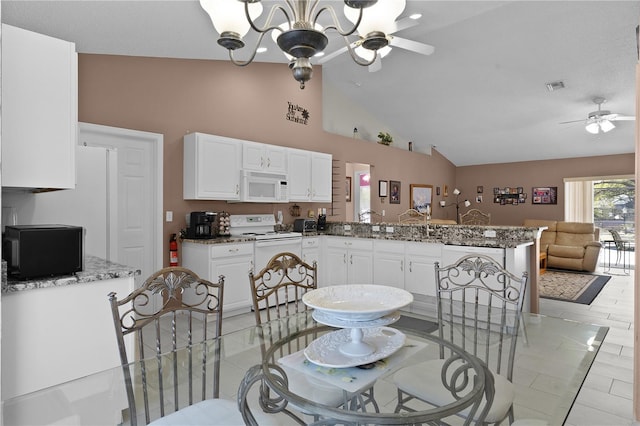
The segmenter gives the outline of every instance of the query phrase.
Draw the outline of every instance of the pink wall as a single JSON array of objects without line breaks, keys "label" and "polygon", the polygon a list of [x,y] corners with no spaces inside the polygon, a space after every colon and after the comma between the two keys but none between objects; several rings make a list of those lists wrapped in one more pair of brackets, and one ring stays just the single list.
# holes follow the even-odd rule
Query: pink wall
[{"label": "pink wall", "polygon": [[[277,204],[230,204],[220,201],[186,201],[182,199],[182,136],[191,132],[201,132],[266,143],[331,153],[340,177],[334,187],[343,188],[346,161],[371,164],[371,175],[376,196],[378,179],[402,181],[402,204],[391,205],[375,196],[370,207],[377,212],[385,209],[389,221],[396,221],[398,215],[409,207],[409,183],[453,185],[455,181],[455,166],[435,151],[432,156],[331,134],[322,131],[322,70],[318,66],[314,71],[314,77],[302,91],[285,64],[256,63],[245,67],[236,67],[225,61],[209,61],[79,54],[79,121],[164,134],[164,209],[174,211],[174,222],[164,224],[164,253],[168,253],[168,237],[185,226],[183,218],[186,213],[196,210],[227,211],[233,213],[273,212],[283,209],[286,224],[294,220],[288,213],[288,207]],[[289,102],[302,106],[310,112],[309,125],[296,124],[285,119]],[[335,196],[334,211],[336,215],[328,220],[344,220],[345,210],[344,192]],[[302,203],[302,212],[323,207],[331,210],[331,204]]]},{"label": "pink wall", "polygon": [[[623,175],[633,175],[635,171],[635,154],[624,154],[619,155],[511,163],[460,167],[456,168],[456,184],[462,192],[460,199],[468,199],[473,202],[471,208],[477,208],[492,215],[492,224],[509,225],[521,225],[525,218],[564,220],[564,178],[577,177],[589,177]],[[493,202],[493,187],[521,187],[529,195],[525,204],[513,205],[501,205]],[[558,190],[557,205],[532,205],[531,200],[531,188],[544,186],[556,186]],[[480,205],[475,202],[477,186],[483,186],[483,201]],[[461,213],[467,210],[461,208]]]}]

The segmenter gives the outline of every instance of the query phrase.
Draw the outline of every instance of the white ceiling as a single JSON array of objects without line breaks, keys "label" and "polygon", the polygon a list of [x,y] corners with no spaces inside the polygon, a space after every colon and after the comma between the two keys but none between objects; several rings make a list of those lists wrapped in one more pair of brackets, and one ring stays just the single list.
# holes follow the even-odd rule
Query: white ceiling
[{"label": "white ceiling", "polygon": [[[640,19],[640,1],[441,1],[407,0],[407,7],[401,18],[417,11],[423,15],[418,26],[398,32],[398,36],[433,45],[436,53],[428,57],[395,48],[383,61],[382,70],[373,73],[355,64],[345,54],[323,65],[323,76],[343,94],[366,109],[405,140],[412,140],[417,147],[432,145],[457,166],[626,153],[634,152],[634,121],[616,122],[616,129],[606,134],[592,135],[584,131],[584,123],[563,124],[559,122],[583,119],[597,107],[591,101],[597,95],[609,99],[603,108],[625,115],[635,115],[635,67],[638,57],[635,31]],[[227,52],[216,44],[217,36],[208,17],[195,0],[169,1],[58,1],[12,1],[2,0],[2,22],[74,42],[79,53],[90,53],[227,60]],[[260,60],[285,62],[284,57],[273,47]],[[548,93],[545,84],[561,79],[567,88]],[[341,47],[339,38],[330,37],[328,53]]]}]

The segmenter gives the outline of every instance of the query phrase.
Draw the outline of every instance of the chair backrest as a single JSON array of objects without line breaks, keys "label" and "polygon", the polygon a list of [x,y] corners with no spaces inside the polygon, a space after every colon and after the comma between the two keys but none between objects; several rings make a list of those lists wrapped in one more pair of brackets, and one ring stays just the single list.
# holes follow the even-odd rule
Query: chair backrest
[{"label": "chair backrest", "polygon": [[419,211],[415,209],[409,209],[399,215],[399,223],[412,224],[410,223],[417,224],[427,224],[428,215]]},{"label": "chair backrest", "polygon": [[[468,255],[459,259],[453,264],[441,267],[435,262],[439,332],[440,337],[461,347],[484,361],[493,372],[504,375],[508,380],[512,379],[513,365],[522,308],[528,275],[526,271],[519,277],[507,271],[493,258],[482,255]],[[440,350],[441,358],[445,355],[443,346]]]},{"label": "chair backrest", "polygon": [[616,249],[620,250],[624,250],[625,249],[623,241],[618,231],[613,229],[609,229],[609,232],[613,238]]},{"label": "chair backrest", "polygon": [[490,213],[484,213],[477,209],[471,209],[465,213],[460,215],[460,224],[467,225],[489,225],[491,221],[491,217]]},{"label": "chair backrest", "polygon": [[303,295],[307,292],[317,288],[317,266],[315,260],[311,266],[293,253],[283,252],[273,256],[262,270],[255,275],[251,270],[249,277],[254,312],[257,325],[276,319],[280,319],[307,310],[307,306],[301,301]]},{"label": "chair backrest", "polygon": [[[145,425],[153,418],[162,417],[185,406],[209,398],[217,398],[219,394],[219,339],[221,328],[224,277],[220,275],[218,284],[203,279],[189,269],[178,267],[169,267],[154,273],[135,291],[120,300],[114,292],[109,294],[119,351],[125,379],[127,395],[132,425],[137,425],[140,406],[144,405]],[[140,363],[130,364],[124,340],[134,343]],[[188,383],[188,387],[178,389],[178,375],[189,375],[182,383]],[[186,348],[187,358],[179,360],[175,351],[180,348]],[[213,357],[207,358],[206,344],[215,345]],[[140,387],[142,387],[142,401],[136,401],[136,394],[140,399]]]}]

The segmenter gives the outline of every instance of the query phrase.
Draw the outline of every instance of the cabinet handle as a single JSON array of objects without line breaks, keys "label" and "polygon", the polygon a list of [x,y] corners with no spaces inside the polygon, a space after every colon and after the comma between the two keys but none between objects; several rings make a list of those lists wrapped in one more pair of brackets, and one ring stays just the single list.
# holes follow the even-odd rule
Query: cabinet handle
[{"label": "cabinet handle", "polygon": [[236,187],[236,191],[235,192],[237,196],[239,193],[239,186],[237,183]]},{"label": "cabinet handle", "polygon": [[261,168],[264,167],[264,159],[265,158],[261,157],[261,161],[260,166]]},{"label": "cabinet handle", "polygon": [[347,258],[346,252],[343,256],[343,263],[345,263],[346,265],[347,261],[346,256]]},{"label": "cabinet handle", "polygon": [[270,158],[268,158],[267,161],[267,167],[270,168],[270,163],[271,165],[270,161]]},{"label": "cabinet handle", "polygon": [[228,249],[229,252],[238,252],[239,250],[238,248],[234,248],[232,249]]},{"label": "cabinet handle", "polygon": [[409,272],[412,272],[412,261],[410,261],[409,264]]},{"label": "cabinet handle", "polygon": [[402,259],[400,265],[400,270],[403,271],[404,271],[404,262]]},{"label": "cabinet handle", "polygon": [[353,264],[353,255],[350,255],[350,264]]}]

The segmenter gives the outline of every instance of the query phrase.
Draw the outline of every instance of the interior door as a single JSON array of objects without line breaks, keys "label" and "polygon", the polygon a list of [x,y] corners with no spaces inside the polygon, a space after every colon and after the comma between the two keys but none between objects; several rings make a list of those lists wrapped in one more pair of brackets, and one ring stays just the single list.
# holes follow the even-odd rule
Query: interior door
[{"label": "interior door", "polygon": [[162,166],[163,136],[158,134],[85,123],[80,123],[79,145],[98,146],[117,150],[118,170],[117,174],[118,200],[118,263],[136,267],[141,270],[141,274],[135,278],[137,287],[151,274],[162,267]]}]

